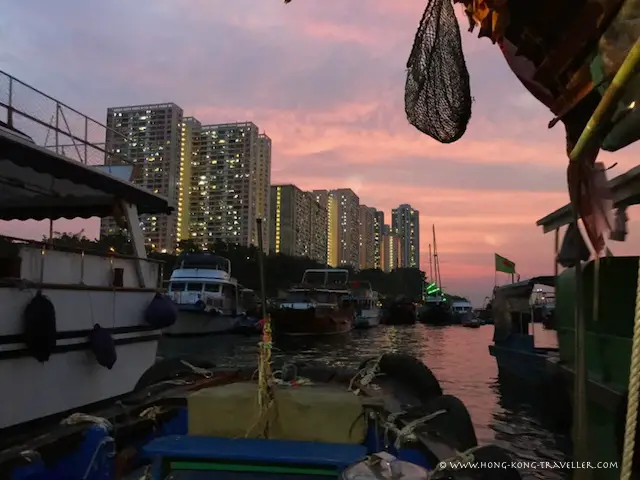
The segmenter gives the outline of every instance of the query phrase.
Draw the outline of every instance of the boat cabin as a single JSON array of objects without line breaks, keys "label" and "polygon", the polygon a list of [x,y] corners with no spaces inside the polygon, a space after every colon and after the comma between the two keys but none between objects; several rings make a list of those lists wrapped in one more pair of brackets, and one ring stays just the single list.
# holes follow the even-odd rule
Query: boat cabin
[{"label": "boat cabin", "polygon": [[[5,403],[0,413],[0,429],[13,426],[98,402],[132,391],[141,376],[155,361],[160,329],[147,323],[145,313],[156,297],[161,279],[161,263],[147,258],[138,214],[168,214],[173,211],[167,200],[131,183],[134,172],[133,166],[120,165],[118,176],[107,173],[108,167],[89,166],[34,144],[28,137],[12,134],[3,129],[0,134],[0,175],[3,185],[0,189],[0,220],[54,220],[68,218],[114,217],[130,234],[134,255],[59,247],[52,241],[36,241],[6,236],[0,238],[0,307],[3,319],[0,323],[0,389],[12,392],[12,402]],[[92,352],[88,338],[96,328],[107,332],[115,345],[117,359],[109,367]],[[37,322],[40,341],[30,334],[28,307],[40,304]],[[125,169],[129,178],[121,178]]]},{"label": "boat cabin", "polygon": [[304,309],[322,306],[331,306],[342,307],[349,303],[346,298],[349,294],[348,270],[340,269],[309,269],[305,271],[301,284],[294,286],[288,291],[286,299],[279,306],[283,308]]},{"label": "boat cabin", "polygon": [[534,289],[539,285],[554,286],[556,279],[552,276],[542,276],[515,283],[503,285],[495,289],[492,304],[494,323],[494,344],[509,348],[534,351],[535,347],[534,343],[533,318],[531,300]]},{"label": "boat cabin", "polygon": [[168,287],[168,294],[181,309],[188,308],[198,309],[201,303],[209,310],[215,310],[222,314],[236,314],[241,304],[241,291],[242,287],[238,285],[237,280],[231,277],[231,261],[221,256],[209,253],[195,253],[189,252],[181,254],[176,261],[177,267],[173,272]]},{"label": "boat cabin", "polygon": [[[583,291],[576,296],[576,267],[564,268],[555,263],[558,271],[555,295],[555,321],[561,360],[565,365],[573,365],[575,360],[574,338],[575,330],[575,308],[579,302],[583,313],[585,328],[585,348],[589,378],[597,378],[623,392],[628,386],[628,360],[631,356],[638,264],[639,256],[613,256],[613,252],[607,247],[605,256],[596,263],[592,258],[582,263],[582,277]],[[615,241],[624,241],[627,235],[626,208],[640,203],[640,165],[632,169],[610,180],[608,184],[612,197],[616,221],[608,243],[611,248],[615,248]],[[568,227],[565,233],[564,241],[560,243],[560,229],[567,227],[574,221],[571,205],[567,204],[537,221],[545,234],[553,232],[555,236],[555,260],[558,261],[558,252],[568,240]]]},{"label": "boat cabin", "polygon": [[380,302],[379,293],[373,290],[370,281],[354,281],[350,283],[350,294],[344,297],[343,296],[343,301],[352,304],[356,311],[360,312],[378,309],[382,307],[382,303]]},{"label": "boat cabin", "polygon": [[471,303],[467,301],[460,300],[456,300],[451,303],[451,312],[453,315],[455,321],[463,323],[469,321],[473,318],[473,308]]}]

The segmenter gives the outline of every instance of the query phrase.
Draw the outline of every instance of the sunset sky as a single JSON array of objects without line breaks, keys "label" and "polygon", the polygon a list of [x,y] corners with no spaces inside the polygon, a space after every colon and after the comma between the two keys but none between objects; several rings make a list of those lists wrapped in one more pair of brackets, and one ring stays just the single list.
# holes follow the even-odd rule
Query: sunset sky
[{"label": "sunset sky", "polygon": [[[479,305],[494,283],[494,251],[514,261],[522,277],[552,273],[552,235],[543,236],[534,221],[567,202],[563,126],[546,129],[553,115],[527,92],[509,70],[498,49],[461,26],[474,101],[472,118],[465,136],[454,145],[441,145],[411,127],[405,119],[403,97],[406,63],[426,0],[294,0],[287,7],[279,0],[111,0],[98,2],[83,0],[25,0],[6,3],[0,22],[0,69],[103,122],[107,107],[172,101],[205,124],[252,120],[273,139],[272,183],[293,183],[304,189],[353,188],[362,203],[383,210],[389,222],[391,209],[404,202],[420,210],[422,267],[426,270],[432,223],[436,225],[443,282],[447,291],[468,296]],[[610,177],[632,168],[639,148],[631,147],[615,154],[600,155],[607,165],[618,162]],[[0,224],[0,232],[37,236],[48,229],[41,224]],[[86,229],[88,236],[97,234],[97,221],[55,222],[55,231]],[[617,254],[633,252],[629,245],[614,243],[610,248]]]}]

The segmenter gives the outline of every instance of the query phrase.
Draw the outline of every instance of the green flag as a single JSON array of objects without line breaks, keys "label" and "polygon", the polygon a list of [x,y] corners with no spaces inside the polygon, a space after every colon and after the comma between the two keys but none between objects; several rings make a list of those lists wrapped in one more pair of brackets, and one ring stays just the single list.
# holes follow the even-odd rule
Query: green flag
[{"label": "green flag", "polygon": [[515,263],[495,253],[495,271],[507,273],[512,274],[516,273],[515,267]]}]

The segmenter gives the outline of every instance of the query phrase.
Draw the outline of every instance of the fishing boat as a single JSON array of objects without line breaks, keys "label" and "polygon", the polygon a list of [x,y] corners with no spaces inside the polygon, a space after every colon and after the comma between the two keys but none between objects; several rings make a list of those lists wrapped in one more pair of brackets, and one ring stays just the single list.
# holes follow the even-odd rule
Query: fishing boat
[{"label": "fishing boat", "polygon": [[455,300],[451,302],[451,310],[453,321],[453,323],[465,325],[466,324],[471,324],[473,318],[473,308],[470,302],[466,300]]},{"label": "fishing boat", "polygon": [[[0,449],[0,470],[11,479],[57,478],[93,480],[132,478],[218,478],[239,479],[282,478],[341,478],[346,480],[386,478],[410,478],[427,480],[437,474],[450,478],[506,479],[519,478],[506,452],[495,446],[479,446],[468,411],[460,400],[444,393],[436,377],[422,362],[405,354],[384,354],[364,361],[357,369],[349,370],[307,364],[272,364],[271,319],[266,315],[256,368],[223,370],[193,358],[162,359],[140,378],[133,393],[104,409],[88,409],[31,430],[28,435],[3,437],[7,447]],[[264,260],[260,255],[261,299],[266,308]],[[320,289],[332,292],[327,271]],[[262,244],[261,224],[258,220],[259,248]],[[463,466],[472,461],[479,462],[480,468]],[[506,469],[492,468],[505,463]]]},{"label": "fishing boat", "polygon": [[547,378],[547,360],[558,356],[558,348],[536,347],[532,317],[531,298],[534,290],[538,285],[554,286],[554,276],[545,277],[536,277],[520,282],[500,286],[495,289],[493,301],[494,331],[493,344],[489,346],[489,353],[496,359],[499,375],[515,377],[526,382],[537,383],[544,382]]},{"label": "fishing boat", "polygon": [[384,323],[388,325],[412,325],[416,323],[417,317],[417,311],[415,303],[410,298],[400,297],[390,302],[387,309],[384,319]]},{"label": "fishing boat", "polygon": [[493,324],[492,301],[491,297],[487,296],[483,302],[483,307],[477,311],[477,315],[480,320],[485,324]]},{"label": "fishing boat", "polygon": [[239,317],[238,317],[230,333],[246,335],[255,335],[261,333],[263,325],[261,300],[253,290],[240,286],[241,296],[241,305],[245,313]]},{"label": "fishing boat", "polygon": [[451,312],[450,306],[443,295],[434,295],[426,297],[424,308],[419,312],[418,319],[421,323],[437,326],[442,326],[451,325],[453,322],[453,316]]},{"label": "fishing boat", "polygon": [[[589,456],[607,461],[617,461],[621,460],[633,341],[633,333],[636,304],[636,285],[638,278],[638,256],[628,256],[616,257],[608,255],[596,260],[589,260],[581,264],[579,273],[574,264],[558,273],[555,295],[555,318],[559,349],[559,358],[547,363],[551,373],[556,376],[556,390],[564,389],[561,395],[571,398],[576,379],[576,354],[574,337],[576,332],[575,308],[579,308],[583,312],[584,332],[584,349],[586,372],[586,427],[591,440],[587,446]],[[608,184],[612,195],[615,209],[624,209],[638,204],[640,199],[640,167],[636,167],[610,180]],[[565,205],[537,221],[544,233],[554,232],[556,236],[556,260],[562,257],[562,247],[569,245],[569,229],[565,235],[565,241],[559,244],[559,229],[573,224],[570,205]],[[623,223],[618,226],[624,235],[617,237],[618,232],[612,232],[612,237],[621,239],[625,237],[626,227]],[[582,283],[581,292],[576,294],[575,281],[578,273]],[[619,469],[606,470],[609,478],[620,476]],[[634,471],[640,471],[638,465],[634,465]]]},{"label": "fishing boat", "polygon": [[[385,354],[365,361],[356,369],[343,369],[311,364],[276,363],[277,372],[264,371],[265,363],[258,363],[259,381],[255,374],[256,368],[225,370],[207,368],[193,359],[168,361],[158,366],[154,380],[115,408],[91,412],[48,427],[0,452],[0,469],[11,478],[61,478],[95,480],[129,478],[169,479],[192,478],[254,479],[303,478],[362,480],[385,478],[427,480],[437,474],[447,478],[501,480],[520,479],[507,452],[494,445],[479,446],[467,409],[458,398],[444,393],[437,379],[422,362],[405,354]],[[478,461],[479,467],[463,468],[460,464]],[[491,468],[502,463],[506,468]]]},{"label": "fishing boat", "polygon": [[348,279],[349,271],[342,269],[308,269],[304,273],[301,283],[288,291],[287,298],[270,312],[273,323],[274,333],[279,335],[300,336],[331,335],[347,333],[354,328],[355,310],[352,304],[346,299],[351,295]]},{"label": "fishing boat", "polygon": [[233,330],[244,311],[241,305],[241,292],[243,287],[239,285],[236,279],[231,276],[231,262],[224,257],[210,253],[183,253],[177,260],[177,267],[172,273],[168,289],[168,293],[177,306],[179,314],[176,323],[164,331],[168,336],[183,336],[224,333]]},{"label": "fishing boat", "polygon": [[481,320],[475,316],[471,316],[466,318],[466,319],[461,322],[462,326],[468,328],[479,328],[482,324]]},{"label": "fishing boat", "polygon": [[175,321],[175,313],[170,301],[158,293],[161,264],[147,257],[139,222],[138,214],[169,214],[172,210],[167,200],[129,182],[135,172],[132,166],[120,164],[117,168],[89,166],[34,144],[27,136],[10,133],[7,127],[0,132],[0,173],[3,183],[0,193],[0,220],[56,220],[62,218],[114,217],[130,233],[134,254],[130,256],[57,246],[52,238],[40,242],[6,236],[0,237],[0,307],[3,319],[0,323],[0,383],[3,392],[10,393],[11,401],[3,401],[0,410],[1,444],[11,443],[14,433],[27,431],[33,424],[82,408],[89,408],[131,392],[145,371],[154,364],[161,329]]},{"label": "fishing boat", "polygon": [[[557,230],[556,225],[569,225],[565,241],[585,248],[574,248],[562,263],[567,269],[557,277],[555,318],[564,372],[573,361],[573,384],[575,388],[574,459],[578,464],[591,460],[622,459],[619,473],[615,468],[600,471],[598,477],[630,478],[640,473],[637,433],[638,389],[640,382],[640,329],[630,338],[634,307],[640,310],[640,295],[630,291],[638,286],[637,257],[610,258],[605,237],[611,233],[613,240],[625,238],[626,232],[617,227],[626,221],[625,207],[637,203],[638,189],[622,203],[621,198],[635,186],[626,182],[635,175],[633,170],[608,183],[604,162],[595,162],[601,150],[614,152],[640,140],[640,33],[637,27],[638,2],[634,0],[561,1],[553,0],[530,2],[475,0],[454,0],[463,5],[469,21],[469,31],[476,29],[500,49],[509,67],[527,90],[554,114],[549,129],[562,121],[566,132],[567,184],[571,203],[538,222],[547,231]],[[471,115],[470,80],[464,57],[455,11],[448,0],[429,0],[421,19],[407,66],[405,109],[409,122],[422,132],[443,143],[454,143],[464,135]],[[630,401],[619,400],[618,390],[594,387],[595,383],[625,386],[627,379]],[[614,404],[624,422],[610,422],[611,406],[602,408],[603,398]],[[592,473],[588,470],[575,469],[574,478],[588,478]],[[600,408],[588,403],[596,395],[600,395]],[[615,425],[620,425],[617,443],[611,434]],[[615,224],[609,214],[614,206],[618,207]],[[595,253],[595,259],[587,264],[591,254],[589,246]],[[629,363],[631,344],[635,353]],[[624,436],[624,445],[614,452]],[[606,443],[608,451],[597,451]],[[433,75],[446,70],[446,76]],[[446,105],[434,110],[433,105]]]},{"label": "fishing boat", "polygon": [[381,304],[378,292],[373,291],[370,281],[355,281],[351,283],[351,296],[346,298],[352,302],[356,312],[355,321],[355,328],[362,329],[371,328],[379,325],[382,315]]}]

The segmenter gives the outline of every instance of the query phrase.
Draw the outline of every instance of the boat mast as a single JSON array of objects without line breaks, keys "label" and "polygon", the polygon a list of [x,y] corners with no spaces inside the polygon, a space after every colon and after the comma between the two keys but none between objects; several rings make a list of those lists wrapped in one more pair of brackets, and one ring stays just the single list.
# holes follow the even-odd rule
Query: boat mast
[{"label": "boat mast", "polygon": [[440,288],[442,288],[441,282],[441,278],[439,266],[439,262],[437,248],[435,226],[436,225],[432,224],[433,240],[433,250],[434,270],[436,278],[436,285]]},{"label": "boat mast", "polygon": [[432,282],[434,281],[433,276],[432,254],[432,252],[431,243],[430,245],[429,243],[429,281]]}]

